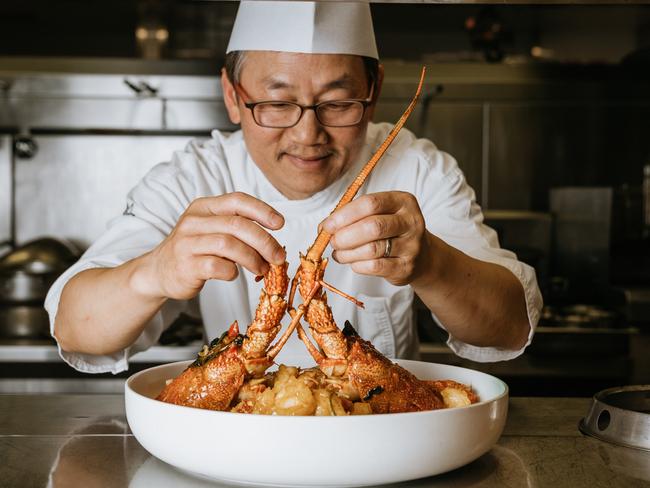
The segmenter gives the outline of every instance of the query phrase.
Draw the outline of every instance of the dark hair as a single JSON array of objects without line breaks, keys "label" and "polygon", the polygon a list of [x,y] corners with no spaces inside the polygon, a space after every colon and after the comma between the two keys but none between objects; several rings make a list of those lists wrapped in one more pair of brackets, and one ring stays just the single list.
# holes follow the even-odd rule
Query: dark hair
[{"label": "dark hair", "polygon": [[[224,67],[229,80],[233,83],[238,83],[245,58],[246,51],[232,51],[226,55]],[[379,63],[377,59],[363,56],[362,58],[365,70],[367,75],[369,87],[374,85],[378,79]]]}]

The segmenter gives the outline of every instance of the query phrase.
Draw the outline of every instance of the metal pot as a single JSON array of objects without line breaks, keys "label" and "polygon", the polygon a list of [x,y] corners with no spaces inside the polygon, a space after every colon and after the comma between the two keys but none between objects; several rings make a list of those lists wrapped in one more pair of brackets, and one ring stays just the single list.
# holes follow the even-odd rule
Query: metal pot
[{"label": "metal pot", "polygon": [[78,253],[70,244],[51,238],[42,238],[27,243],[11,251],[0,259],[0,304],[38,304],[42,305],[48,290],[57,277],[77,259]]},{"label": "metal pot", "polygon": [[60,274],[60,272],[53,272],[34,274],[18,269],[10,272],[0,272],[0,302],[4,304],[29,304],[42,305],[49,288]]},{"label": "metal pot", "polygon": [[49,318],[47,313],[42,306],[36,305],[9,305],[0,307],[0,337],[14,339],[44,339],[50,337],[49,330]]}]

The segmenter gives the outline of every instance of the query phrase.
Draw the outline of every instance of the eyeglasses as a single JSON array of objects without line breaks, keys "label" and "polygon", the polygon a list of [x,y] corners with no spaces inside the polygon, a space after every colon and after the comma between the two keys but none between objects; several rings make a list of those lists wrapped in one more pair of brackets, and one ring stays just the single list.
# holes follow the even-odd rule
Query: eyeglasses
[{"label": "eyeglasses", "polygon": [[[374,88],[374,84],[368,99],[350,99],[326,101],[313,105],[301,105],[295,102],[281,101],[244,102],[244,106],[251,110],[254,121],[261,127],[272,128],[289,128],[295,126],[301,118],[305,110],[314,110],[317,119],[321,125],[329,127],[345,127],[357,125],[362,119],[366,109],[371,104]],[[250,99],[240,84],[236,84],[235,89],[243,99]]]}]

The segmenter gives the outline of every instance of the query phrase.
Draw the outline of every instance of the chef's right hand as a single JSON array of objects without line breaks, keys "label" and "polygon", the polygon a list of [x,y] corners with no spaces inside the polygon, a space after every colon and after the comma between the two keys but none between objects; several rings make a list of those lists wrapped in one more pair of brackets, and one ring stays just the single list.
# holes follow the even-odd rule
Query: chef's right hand
[{"label": "chef's right hand", "polygon": [[268,263],[281,264],[286,260],[285,249],[263,228],[277,230],[284,225],[284,217],[267,204],[245,193],[236,192],[219,196],[198,198],[191,203],[167,238],[156,247],[147,257],[149,275],[155,283],[151,284],[153,293],[162,298],[189,299],[197,295],[207,280],[214,279],[230,281],[238,276],[237,263],[256,275],[262,275],[268,270]]}]

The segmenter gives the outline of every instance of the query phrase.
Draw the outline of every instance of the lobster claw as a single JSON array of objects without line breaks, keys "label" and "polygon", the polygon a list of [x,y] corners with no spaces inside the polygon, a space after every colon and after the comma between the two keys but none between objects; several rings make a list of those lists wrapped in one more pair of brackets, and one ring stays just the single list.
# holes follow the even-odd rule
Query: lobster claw
[{"label": "lobster claw", "polygon": [[280,321],[285,313],[287,304],[284,298],[288,286],[287,261],[280,265],[272,265],[264,277],[264,286],[253,322],[248,325],[245,336],[240,333],[237,321],[233,322],[226,332],[203,347],[196,360],[178,377],[169,383],[158,396],[158,400],[176,404],[223,411],[229,409],[231,402],[245,381],[252,377],[260,377],[273,363],[273,359],[287,340],[292,330],[287,330],[279,343],[270,348],[271,343],[281,328]]}]

